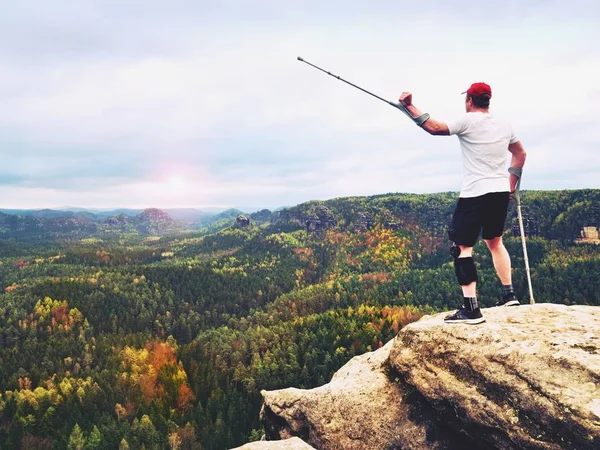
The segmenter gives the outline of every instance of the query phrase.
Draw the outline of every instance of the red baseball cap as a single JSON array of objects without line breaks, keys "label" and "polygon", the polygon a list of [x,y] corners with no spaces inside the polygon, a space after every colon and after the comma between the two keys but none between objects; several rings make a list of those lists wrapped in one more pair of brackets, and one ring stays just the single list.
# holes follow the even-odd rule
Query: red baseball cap
[{"label": "red baseball cap", "polygon": [[491,88],[488,84],[481,82],[476,82],[478,83],[473,83],[468,90],[462,93],[463,94],[467,93],[473,97],[477,97],[481,95],[487,94],[491,97],[492,95]]}]

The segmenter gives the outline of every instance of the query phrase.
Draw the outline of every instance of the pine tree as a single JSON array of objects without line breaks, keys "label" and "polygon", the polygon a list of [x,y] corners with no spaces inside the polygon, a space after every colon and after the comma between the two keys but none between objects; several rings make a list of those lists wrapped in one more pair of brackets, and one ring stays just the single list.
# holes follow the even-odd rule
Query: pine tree
[{"label": "pine tree", "polygon": [[94,425],[87,440],[86,447],[85,445],[85,450],[96,450],[100,448],[102,443],[102,438],[103,438],[101,433],[96,425]]},{"label": "pine tree", "polygon": [[69,437],[68,444],[68,450],[83,450],[86,444],[86,440],[82,430],[78,424],[75,424],[71,433]]}]

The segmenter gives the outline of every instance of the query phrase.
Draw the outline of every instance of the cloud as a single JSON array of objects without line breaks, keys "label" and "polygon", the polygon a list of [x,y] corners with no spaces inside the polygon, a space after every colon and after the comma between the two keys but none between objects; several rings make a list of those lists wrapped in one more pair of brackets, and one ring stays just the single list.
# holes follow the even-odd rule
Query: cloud
[{"label": "cloud", "polygon": [[[598,114],[600,59],[594,49],[600,33],[595,25],[598,12],[591,1],[555,2],[502,2],[473,8],[469,2],[416,4],[410,7],[394,1],[367,6],[338,1],[328,2],[172,1],[36,2],[29,0],[5,7],[0,22],[0,158],[0,206],[48,206],[68,203],[89,206],[187,206],[248,203],[275,206],[319,198],[387,192],[430,192],[460,189],[460,154],[456,138],[431,138],[391,107],[296,60],[298,55],[393,102],[405,88],[412,91],[417,105],[443,121],[463,113],[462,93],[472,81],[485,80],[493,87],[492,112],[510,119],[528,151],[527,189],[599,187],[597,173],[588,168],[600,166],[593,120]],[[186,191],[165,188],[165,179],[185,178]]]}]

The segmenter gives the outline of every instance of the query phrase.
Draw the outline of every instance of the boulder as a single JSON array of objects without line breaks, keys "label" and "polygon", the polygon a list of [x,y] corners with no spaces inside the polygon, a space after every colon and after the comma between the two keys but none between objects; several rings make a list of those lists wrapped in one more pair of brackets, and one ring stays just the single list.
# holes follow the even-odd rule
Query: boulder
[{"label": "boulder", "polygon": [[432,423],[430,409],[414,404],[413,390],[407,389],[391,373],[387,364],[393,341],[389,341],[383,348],[353,358],[334,375],[330,383],[317,388],[306,390],[291,388],[274,391],[263,391],[264,403],[260,413],[267,439],[281,439],[298,436],[318,450],[388,449],[392,448],[415,449],[444,449],[461,448],[462,439],[449,436]]},{"label": "boulder", "polygon": [[484,309],[486,323],[476,326],[443,323],[444,314],[424,318],[402,330],[396,338],[390,356],[390,363],[408,385],[414,386],[438,414],[439,419],[468,438],[476,448],[496,448],[585,449],[600,448],[600,307],[549,304]]},{"label": "boulder", "polygon": [[318,450],[450,449],[463,448],[492,449],[600,449],[600,307],[535,304],[516,307],[490,308],[483,311],[487,321],[481,325],[443,324],[446,313],[425,317],[401,330],[397,337],[378,350],[353,358],[334,375],[330,383],[314,389],[305,390],[292,388],[262,392],[264,400],[261,415],[267,441],[298,436]]},{"label": "boulder", "polygon": [[231,450],[315,450],[314,448],[303,441],[297,437],[292,437],[292,438],[276,441],[260,441],[249,443],[237,448]]}]

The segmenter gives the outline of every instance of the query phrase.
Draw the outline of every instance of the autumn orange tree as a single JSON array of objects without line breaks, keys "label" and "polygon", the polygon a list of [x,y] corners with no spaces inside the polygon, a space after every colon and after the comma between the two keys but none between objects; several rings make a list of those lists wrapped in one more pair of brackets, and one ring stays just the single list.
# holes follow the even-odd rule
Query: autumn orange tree
[{"label": "autumn orange tree", "polygon": [[185,413],[196,399],[189,386],[186,373],[181,363],[177,361],[175,344],[172,338],[165,342],[153,341],[147,344],[144,348],[138,349],[127,346],[121,350],[122,370],[118,378],[119,386],[127,401],[125,405],[118,403],[115,408],[116,414],[120,417],[126,417],[147,406],[154,402],[163,410],[175,410],[180,413]]}]

